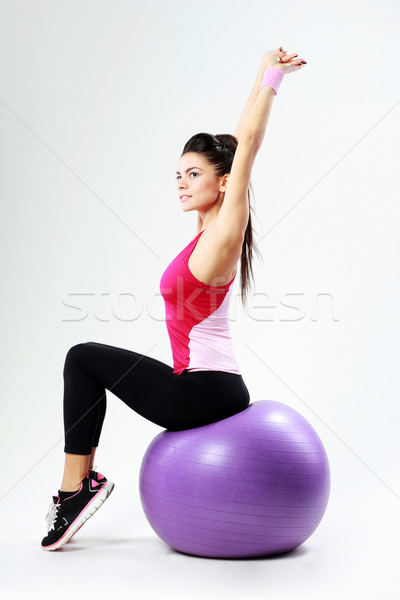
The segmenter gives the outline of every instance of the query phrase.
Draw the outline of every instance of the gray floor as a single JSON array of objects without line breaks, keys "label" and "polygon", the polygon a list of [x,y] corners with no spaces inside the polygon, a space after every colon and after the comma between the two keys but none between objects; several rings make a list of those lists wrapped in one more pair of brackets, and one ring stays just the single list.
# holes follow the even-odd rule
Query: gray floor
[{"label": "gray floor", "polygon": [[399,497],[358,461],[338,452],[333,458],[331,447],[332,481],[331,496],[327,510],[317,530],[301,547],[282,557],[235,560],[198,558],[175,552],[154,534],[143,513],[134,476],[124,478],[121,470],[113,493],[102,507],[84,526],[70,542],[57,552],[45,552],[40,547],[40,542],[45,533],[44,517],[50,498],[43,502],[43,489],[39,490],[35,483],[46,471],[41,465],[3,498],[1,505],[2,532],[1,547],[1,592],[4,599],[100,599],[108,597],[150,599],[231,599],[250,600],[261,598],[308,600],[368,599],[396,600],[400,599],[399,522]]}]

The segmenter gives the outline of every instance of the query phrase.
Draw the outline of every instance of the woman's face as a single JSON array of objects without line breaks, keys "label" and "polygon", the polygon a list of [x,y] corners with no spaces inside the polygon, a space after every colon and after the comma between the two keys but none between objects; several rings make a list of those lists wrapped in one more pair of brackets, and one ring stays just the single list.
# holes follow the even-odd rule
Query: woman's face
[{"label": "woman's face", "polygon": [[218,198],[223,177],[217,177],[211,164],[200,154],[193,152],[188,152],[181,156],[179,162],[176,176],[178,196],[183,210],[206,209],[215,203]]}]

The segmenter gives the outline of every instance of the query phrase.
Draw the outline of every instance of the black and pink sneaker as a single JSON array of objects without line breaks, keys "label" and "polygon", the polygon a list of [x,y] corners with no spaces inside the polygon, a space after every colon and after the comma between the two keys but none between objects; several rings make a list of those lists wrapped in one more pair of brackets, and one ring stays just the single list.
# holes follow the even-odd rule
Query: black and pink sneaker
[{"label": "black and pink sneaker", "polygon": [[60,500],[60,496],[53,496],[53,501],[49,508],[46,516],[46,520],[48,525],[48,534],[42,540],[41,545],[43,549],[52,551],[58,549],[70,539],[80,528],[100,507],[112,492],[115,484],[106,480],[102,482],[97,481],[97,479],[90,476],[89,472],[81,482],[79,490],[63,500]]},{"label": "black and pink sneaker", "polygon": [[94,469],[88,471],[89,477],[93,478],[94,479],[100,483],[103,483],[107,481],[107,478],[102,474],[97,471],[97,467],[94,467]]}]

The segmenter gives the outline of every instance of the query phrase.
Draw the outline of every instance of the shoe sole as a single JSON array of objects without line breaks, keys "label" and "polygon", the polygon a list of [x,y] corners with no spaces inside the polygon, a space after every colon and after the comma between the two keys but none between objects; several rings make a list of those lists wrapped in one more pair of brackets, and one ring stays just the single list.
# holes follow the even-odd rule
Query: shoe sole
[{"label": "shoe sole", "polygon": [[72,537],[82,526],[100,507],[112,492],[115,486],[114,482],[107,481],[99,492],[94,497],[78,516],[70,527],[58,541],[49,546],[42,546],[43,550],[52,551],[56,550],[69,541]]},{"label": "shoe sole", "polygon": [[[82,526],[90,516],[96,512],[97,508],[99,508],[101,504],[85,519],[85,520],[81,522],[77,528],[72,534],[67,541],[67,542],[71,540],[72,538]],[[106,500],[113,490],[114,488],[114,483],[112,482],[107,481],[106,484],[107,486],[107,483],[109,487],[107,496],[103,499],[102,503]]]},{"label": "shoe sole", "polygon": [[85,520],[81,522],[77,528],[70,536],[66,543],[72,539],[72,538],[82,526],[94,513],[108,497],[110,495],[114,488],[114,483],[112,482],[106,481],[106,486],[108,483],[108,493],[107,495],[97,507]]}]

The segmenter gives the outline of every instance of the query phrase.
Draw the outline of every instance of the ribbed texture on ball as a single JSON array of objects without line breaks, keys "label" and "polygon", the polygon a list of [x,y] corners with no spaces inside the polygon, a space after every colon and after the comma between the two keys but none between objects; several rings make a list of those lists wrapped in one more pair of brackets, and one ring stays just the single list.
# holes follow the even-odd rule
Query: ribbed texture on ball
[{"label": "ribbed texture on ball", "polygon": [[140,497],[145,514],[150,524],[159,537],[174,549],[197,556],[226,558],[260,556],[285,552],[299,546],[313,533],[320,522],[326,509],[330,488],[329,464],[325,450],[316,432],[303,416],[290,407],[275,401],[261,400],[250,404],[245,410],[224,420],[190,430],[161,432],[150,444],[142,460],[139,478]]}]

